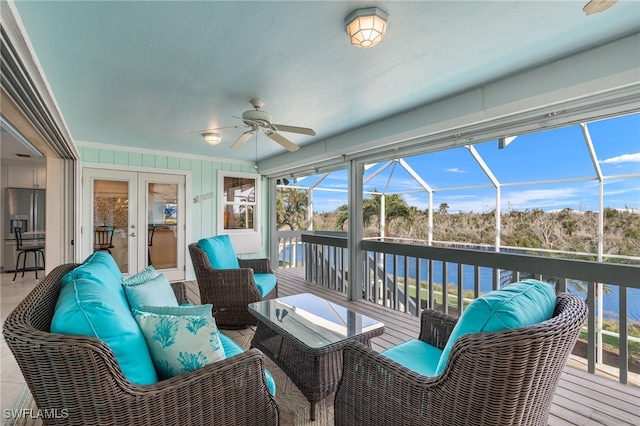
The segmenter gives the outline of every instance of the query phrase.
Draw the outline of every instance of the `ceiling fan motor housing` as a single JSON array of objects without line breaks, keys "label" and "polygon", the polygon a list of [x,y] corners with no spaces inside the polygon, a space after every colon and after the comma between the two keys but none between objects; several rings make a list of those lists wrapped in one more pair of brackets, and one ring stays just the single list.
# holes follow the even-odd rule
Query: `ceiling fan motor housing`
[{"label": "ceiling fan motor housing", "polygon": [[270,126],[272,118],[270,114],[264,111],[258,110],[250,110],[246,111],[242,114],[242,118],[247,125],[255,125],[256,123],[261,126],[266,127]]}]

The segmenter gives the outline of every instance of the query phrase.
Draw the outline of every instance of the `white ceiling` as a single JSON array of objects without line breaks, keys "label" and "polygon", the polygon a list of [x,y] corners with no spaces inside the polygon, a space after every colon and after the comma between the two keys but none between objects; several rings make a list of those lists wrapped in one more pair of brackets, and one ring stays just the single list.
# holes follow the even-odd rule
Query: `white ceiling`
[{"label": "white ceiling", "polygon": [[[237,151],[229,148],[243,130],[234,128],[222,130],[223,143],[211,147],[190,131],[240,124],[234,117],[251,108],[248,100],[261,98],[276,123],[315,128],[316,137],[283,133],[301,146],[317,142],[392,115],[465,91],[640,31],[640,2],[620,1],[604,12],[588,16],[582,11],[585,1],[384,1],[376,2],[300,1],[296,2],[256,1],[133,1],[129,2],[19,1],[15,5],[73,138],[79,141],[251,161],[285,153],[284,149],[262,134]],[[373,49],[358,49],[349,44],[342,19],[355,9],[376,5],[390,14],[387,37]]]}]

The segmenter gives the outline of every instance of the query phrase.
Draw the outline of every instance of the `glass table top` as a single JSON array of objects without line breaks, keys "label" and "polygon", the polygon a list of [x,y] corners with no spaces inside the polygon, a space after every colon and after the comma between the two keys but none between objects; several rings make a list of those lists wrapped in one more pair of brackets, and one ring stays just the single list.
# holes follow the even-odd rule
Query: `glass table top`
[{"label": "glass table top", "polygon": [[368,317],[309,293],[303,293],[295,295],[257,302],[249,304],[249,311],[262,320],[270,323],[280,328],[294,336],[309,347],[318,348],[382,328],[384,324],[378,320]]}]

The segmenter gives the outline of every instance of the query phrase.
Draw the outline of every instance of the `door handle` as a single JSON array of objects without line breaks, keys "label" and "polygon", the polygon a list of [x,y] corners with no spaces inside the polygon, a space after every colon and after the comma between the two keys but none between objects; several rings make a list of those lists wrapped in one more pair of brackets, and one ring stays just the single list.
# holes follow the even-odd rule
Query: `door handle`
[{"label": "door handle", "polygon": [[136,237],[136,236],[135,232],[133,232],[129,235],[132,237]]}]

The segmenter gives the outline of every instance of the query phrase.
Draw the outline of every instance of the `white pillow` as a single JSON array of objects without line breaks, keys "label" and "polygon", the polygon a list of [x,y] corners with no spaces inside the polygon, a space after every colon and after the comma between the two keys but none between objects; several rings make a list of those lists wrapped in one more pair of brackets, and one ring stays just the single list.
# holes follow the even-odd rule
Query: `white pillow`
[{"label": "white pillow", "polygon": [[153,362],[160,378],[164,379],[182,374],[205,366],[209,364],[225,358],[224,349],[220,340],[218,329],[214,317],[161,315],[138,311],[134,309],[133,313],[142,331]]}]

